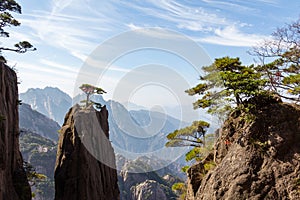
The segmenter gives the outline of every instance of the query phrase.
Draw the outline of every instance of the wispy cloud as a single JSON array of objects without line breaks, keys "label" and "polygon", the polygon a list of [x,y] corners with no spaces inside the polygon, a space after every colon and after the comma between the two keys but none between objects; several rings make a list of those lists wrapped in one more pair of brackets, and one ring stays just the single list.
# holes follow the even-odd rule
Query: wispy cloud
[{"label": "wispy cloud", "polygon": [[128,72],[131,70],[129,69],[124,68],[114,65],[106,65],[109,64],[105,61],[100,60],[96,58],[89,56],[85,63],[88,68],[86,69],[90,68],[88,69],[92,71],[94,70],[96,73],[96,71],[100,72],[109,71],[124,72]]},{"label": "wispy cloud", "polygon": [[84,53],[79,51],[73,50],[72,52],[71,50],[71,55],[72,55],[82,61],[85,62],[88,56]]},{"label": "wispy cloud", "polygon": [[52,61],[44,59],[41,59],[40,62],[41,63],[44,65],[46,65],[50,67],[54,70],[62,71],[72,73],[78,73],[78,69],[75,68],[75,66],[68,66]]},{"label": "wispy cloud", "polygon": [[214,31],[214,35],[205,37],[203,38],[197,38],[194,40],[201,42],[229,46],[239,46],[248,47],[256,45],[259,42],[266,38],[266,36],[262,35],[252,34],[248,34],[240,32],[236,27],[237,26],[231,25],[233,26],[228,26],[222,29],[217,29]]},{"label": "wispy cloud", "polygon": [[62,70],[57,70],[56,68],[46,67],[36,63],[22,62],[18,62],[15,66],[17,69],[19,80],[21,83],[19,86],[20,92],[25,92],[28,88],[32,88],[50,86],[54,86],[59,87],[64,91],[65,91],[70,94],[74,89],[74,82],[76,75],[76,73],[71,73],[70,71]]},{"label": "wispy cloud", "polygon": [[142,4],[138,4],[138,2],[130,3],[129,2],[123,3],[127,6],[135,9],[152,17],[174,23],[177,28],[187,29],[192,31],[196,31],[211,30],[211,27],[216,26],[230,24],[224,17],[221,17],[212,12],[208,12],[207,10],[200,6],[191,6],[185,5],[175,1],[170,1],[166,0],[162,1],[158,0],[150,0],[147,7]]},{"label": "wispy cloud", "polygon": [[[177,33],[177,32],[166,29],[164,29],[160,27],[150,27],[149,29],[149,26],[139,26],[132,23],[125,25],[128,27],[135,32],[131,34],[133,35],[136,34],[141,34],[145,36],[144,40],[151,38],[158,38],[164,40],[171,41],[173,40],[174,42],[180,40],[186,40],[185,36],[182,35],[184,34]],[[142,42],[141,40],[137,42]],[[144,42],[146,43],[145,40]]]},{"label": "wispy cloud", "polygon": [[[57,70],[57,68],[51,67],[42,67],[39,65],[26,62],[18,62],[16,66],[18,70],[18,71],[22,72],[25,71],[30,72],[36,74],[44,74],[49,76],[50,77],[57,77],[66,78],[73,77],[77,74],[74,72],[70,72],[70,70]],[[53,66],[53,63],[52,64]]]},{"label": "wispy cloud", "polygon": [[242,0],[201,0],[204,2],[217,7],[219,6],[222,8],[226,9],[226,10],[235,8],[239,10],[233,10],[236,12],[250,11],[254,11],[257,10],[257,5],[260,4],[264,4],[270,6],[274,6],[278,5],[279,1],[280,0],[252,0],[248,1]]},{"label": "wispy cloud", "polygon": [[[200,40],[209,43],[236,46],[240,44],[244,47],[248,42],[252,43],[252,39],[260,37],[253,34],[246,34],[237,28],[242,26],[246,22],[240,22],[229,19],[214,9],[210,9],[204,6],[206,3],[212,5],[241,12],[250,12],[255,9],[239,1],[204,0],[196,4],[192,4],[187,2],[164,0],[149,0],[142,3],[137,1],[125,2],[110,1],[103,4],[88,0],[69,0],[61,1],[53,1],[53,8],[49,11],[36,11],[26,15],[23,21],[23,25],[28,27],[32,30],[31,39],[45,43],[54,47],[65,49],[73,56],[81,60],[85,60],[87,55],[102,41],[106,38],[104,34],[111,35],[126,29],[134,30],[143,27],[154,27],[168,28],[183,31],[191,31],[200,36],[204,33],[209,33],[213,35],[204,39]],[[126,22],[129,18],[125,15],[121,15],[121,13],[133,13],[145,16],[150,16],[151,22],[137,18],[133,21]],[[240,38],[236,39],[228,35],[232,28],[232,24],[241,24],[234,27],[233,33]],[[273,3],[278,0],[255,0],[267,3]],[[243,35],[250,37],[239,42],[237,40],[241,39]],[[216,43],[217,38],[222,40]],[[230,41],[234,43],[229,44]]]},{"label": "wispy cloud", "polygon": [[[248,33],[243,31],[243,27],[251,27],[252,25],[247,22],[226,18],[229,16],[222,15],[222,12],[219,12],[214,9],[209,9],[203,5],[208,4],[214,8],[219,8],[223,10],[230,10],[230,12],[248,13],[257,12],[256,8],[246,3],[242,3],[238,0],[234,1],[208,0],[203,0],[201,6],[201,2],[197,5],[187,4],[188,3],[183,4],[177,1],[170,1],[166,0],[162,1],[154,0],[149,0],[148,3],[151,6],[144,6],[137,3],[126,3],[126,5],[131,7],[154,18],[158,18],[162,21],[164,21],[168,24],[173,24],[178,30],[183,32],[192,31],[196,41],[227,46],[252,46],[266,36],[254,33]],[[130,23],[126,26],[134,30],[141,28],[141,25]],[[268,3],[275,3],[275,0],[264,0]],[[158,24],[163,25],[159,21]]]},{"label": "wispy cloud", "polygon": [[254,2],[261,3],[269,4],[274,5],[278,5],[279,4],[279,0],[253,0]]},{"label": "wispy cloud", "polygon": [[[266,6],[273,8],[283,4],[278,0],[213,0],[191,1],[168,0],[122,1],[113,0],[109,1],[83,0],[50,0],[46,3],[52,2],[52,7],[38,6],[20,16],[22,24],[21,29],[13,29],[12,41],[27,40],[41,47],[42,51],[37,51],[32,62],[24,62],[18,65],[23,77],[28,78],[30,84],[30,74],[37,77],[41,76],[51,84],[60,79],[68,80],[68,84],[74,81],[79,66],[85,61],[92,66],[100,66],[104,64],[96,60],[87,60],[88,56],[99,44],[103,44],[105,40],[128,30],[135,30],[137,34],[143,34],[152,37],[173,40],[174,45],[179,45],[177,36],[163,31],[165,29],[177,31],[184,34],[200,43],[206,43],[227,46],[234,46],[245,47],[252,46],[264,38],[263,32],[255,30],[258,22],[262,17],[251,19],[263,13]],[[129,69],[111,65],[109,69],[113,75],[127,73]],[[145,41],[132,39],[112,45],[119,47],[139,42],[144,44]],[[157,33],[145,28],[154,27],[162,30]],[[113,55],[115,49],[108,47],[104,50]],[[190,50],[182,47],[185,52]],[[112,80],[107,79],[109,85]],[[45,51],[48,55],[42,55]],[[44,10],[35,10],[40,8]]]},{"label": "wispy cloud", "polygon": [[[44,13],[41,15],[35,17],[37,18],[23,19],[23,25],[29,27],[33,31],[40,41],[47,44],[52,46],[64,48],[70,50],[75,48],[80,49],[88,49],[91,45],[88,39],[94,35],[92,33],[83,27],[79,27],[80,25],[76,23],[76,19],[73,19],[67,16],[59,16],[51,15],[49,18],[49,13]],[[37,20],[39,24],[37,27]]]},{"label": "wispy cloud", "polygon": [[227,10],[238,12],[253,12],[257,10],[257,9],[252,7],[248,5],[243,5],[242,3],[244,2],[237,1],[233,1],[215,0],[201,0],[204,2],[213,7],[222,9]]},{"label": "wispy cloud", "polygon": [[[114,18],[108,16],[104,17],[100,17],[95,14],[92,14],[87,4],[88,0],[57,0],[52,2],[52,7],[48,10],[34,10],[27,14],[21,16],[22,28],[30,30],[29,34],[23,30],[21,34],[17,29],[15,35],[20,38],[30,34],[30,38],[27,36],[28,40],[41,44],[44,46],[49,46],[65,51],[81,60],[85,57],[82,55],[89,54],[105,36],[105,32],[110,32],[112,27],[114,26]],[[77,6],[80,5],[80,8]]]}]

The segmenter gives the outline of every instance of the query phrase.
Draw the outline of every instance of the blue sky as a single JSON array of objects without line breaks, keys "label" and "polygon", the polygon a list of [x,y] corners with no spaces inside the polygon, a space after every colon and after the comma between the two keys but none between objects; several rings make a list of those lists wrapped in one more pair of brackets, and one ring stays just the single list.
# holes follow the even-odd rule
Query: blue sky
[{"label": "blue sky", "polygon": [[[60,88],[72,96],[76,77],[87,57],[102,43],[118,35],[128,31],[152,27],[170,30],[186,36],[200,45],[212,60],[217,57],[228,56],[240,57],[245,64],[253,63],[253,58],[246,53],[251,47],[270,35],[277,28],[298,19],[300,7],[300,2],[296,0],[218,0],[170,1],[166,0],[132,1],[126,1],[72,0],[19,0],[18,2],[22,7],[23,11],[22,15],[13,14],[22,23],[21,27],[10,28],[11,35],[10,39],[2,39],[3,45],[10,45],[19,40],[28,40],[39,50],[21,55],[3,52],[10,64],[16,67],[21,83],[19,87],[20,92],[24,92],[29,88],[52,86]],[[175,68],[185,64],[162,53],[147,51],[142,51],[114,61],[112,69],[100,82],[103,88],[111,91],[118,81],[137,65],[152,63],[169,65]],[[197,83],[198,74],[193,72],[191,66],[184,69],[178,69],[178,72],[189,74],[185,77],[191,86]],[[152,102],[143,93],[137,102],[144,102],[149,107]],[[167,104],[169,100],[165,99],[160,103]],[[111,92],[106,98],[112,98]]]}]

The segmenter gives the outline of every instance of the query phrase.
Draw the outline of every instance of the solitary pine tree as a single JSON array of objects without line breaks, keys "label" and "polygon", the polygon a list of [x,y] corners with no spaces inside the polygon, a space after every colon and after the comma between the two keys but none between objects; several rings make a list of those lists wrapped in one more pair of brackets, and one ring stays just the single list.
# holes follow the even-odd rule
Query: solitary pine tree
[{"label": "solitary pine tree", "polygon": [[79,88],[85,93],[87,98],[86,97],[85,104],[86,102],[85,107],[89,107],[87,106],[92,103],[93,105],[94,103],[97,107],[101,107],[102,106],[98,103],[94,102],[90,100],[91,95],[96,94],[102,94],[106,93],[102,88],[93,86],[94,85],[86,84],[82,84]]}]

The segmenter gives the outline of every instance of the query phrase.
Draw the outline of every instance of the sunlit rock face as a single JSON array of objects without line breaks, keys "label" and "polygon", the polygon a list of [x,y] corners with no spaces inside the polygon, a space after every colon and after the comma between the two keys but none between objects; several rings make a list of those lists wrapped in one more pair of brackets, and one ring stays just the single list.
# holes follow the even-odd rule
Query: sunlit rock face
[{"label": "sunlit rock face", "polygon": [[[188,171],[188,185],[187,200],[214,199],[300,199],[300,109],[298,105],[279,102],[259,100],[257,110],[251,118],[247,118],[244,114],[236,112],[232,113],[221,129],[220,136],[216,142],[214,152],[201,162],[191,167]],[[208,163],[214,163],[215,167],[208,169]]]}]

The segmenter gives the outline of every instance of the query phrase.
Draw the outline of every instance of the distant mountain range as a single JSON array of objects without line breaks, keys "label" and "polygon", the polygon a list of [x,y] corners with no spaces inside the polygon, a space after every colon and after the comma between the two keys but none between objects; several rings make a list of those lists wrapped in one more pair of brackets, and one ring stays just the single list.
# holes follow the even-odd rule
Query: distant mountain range
[{"label": "distant mountain range", "polygon": [[[131,159],[141,156],[148,152],[154,152],[158,150],[163,149],[166,142],[166,135],[175,130],[188,125],[188,123],[179,120],[166,114],[154,111],[142,110],[133,110],[142,107],[135,105],[130,106],[135,108],[129,112],[123,105],[118,102],[111,100],[105,101],[101,95],[95,95],[91,97],[93,101],[98,102],[107,107],[109,114],[110,139],[116,152],[122,154],[126,153],[128,155],[133,156]],[[71,106],[72,100],[70,96],[57,88],[47,87],[43,89],[30,89],[26,92],[19,95],[22,102],[30,105],[32,109],[37,111],[56,121],[62,126],[65,115]],[[73,100],[73,102],[78,102],[85,99],[85,95],[78,95]],[[20,113],[22,113],[22,108],[21,106]],[[28,106],[24,107],[28,110]],[[50,138],[52,137],[46,136],[46,137]]]},{"label": "distant mountain range", "polygon": [[[90,99],[106,106],[108,113],[109,128],[110,132],[109,137],[117,155],[116,159],[119,172],[119,184],[121,192],[121,200],[131,199],[131,196],[136,196],[141,192],[150,190],[156,194],[165,194],[165,199],[175,199],[176,195],[172,192],[171,187],[174,183],[180,181],[180,177],[184,179],[184,174],[179,171],[185,161],[176,158],[182,158],[183,153],[177,154],[175,148],[171,148],[166,150],[165,145],[167,141],[166,135],[189,124],[164,113],[148,110],[144,107],[130,103],[125,106],[118,102],[111,100],[105,101],[101,95],[95,95]],[[63,124],[66,113],[72,105],[72,102],[79,102],[85,99],[86,95],[78,95],[73,99],[67,94],[56,88],[47,87],[43,89],[29,89],[27,92],[19,94],[23,104],[19,106],[19,122],[22,133],[20,137],[21,148],[24,158],[34,165],[40,171],[46,174],[48,178],[45,184],[38,184],[37,189],[41,189],[42,193],[37,195],[46,199],[51,199],[53,196],[53,179],[48,171],[53,168],[56,153],[55,144],[58,139],[58,131]],[[135,184],[140,184],[135,191],[131,189]],[[175,151],[176,159],[171,158]],[[52,162],[47,164],[47,160]]]},{"label": "distant mountain range", "polygon": [[29,104],[33,110],[35,110],[56,121],[61,125],[63,124],[64,117],[69,108],[70,108],[72,100],[70,96],[57,88],[49,87],[45,87],[47,88],[41,89],[38,88],[34,89],[32,88],[27,90],[25,93],[21,93],[19,98],[25,103]]},{"label": "distant mountain range", "polygon": [[58,139],[58,130],[61,128],[59,124],[55,121],[51,119],[37,111],[32,109],[30,105],[23,103],[23,104],[19,106],[19,124],[20,128],[32,131],[33,132],[37,133],[42,136],[56,142]]}]

